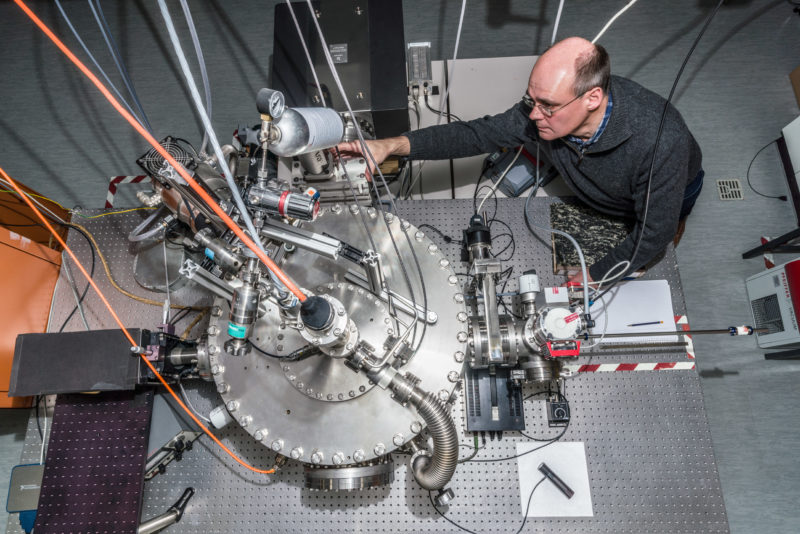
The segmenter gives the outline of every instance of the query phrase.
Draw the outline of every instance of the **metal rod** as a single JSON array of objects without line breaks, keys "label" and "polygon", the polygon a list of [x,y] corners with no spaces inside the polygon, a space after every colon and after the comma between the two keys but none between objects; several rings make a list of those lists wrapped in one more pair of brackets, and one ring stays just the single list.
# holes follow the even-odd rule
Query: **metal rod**
[{"label": "metal rod", "polygon": [[[662,332],[642,332],[620,333],[609,333],[605,334],[605,338],[640,337],[668,336],[681,335],[692,335],[721,334],[731,334],[731,329],[706,329],[704,330],[695,330]],[[753,328],[753,334],[767,333],[770,330],[767,328]],[[603,337],[601,334],[587,334],[586,336],[582,336],[581,339],[591,339]]]}]

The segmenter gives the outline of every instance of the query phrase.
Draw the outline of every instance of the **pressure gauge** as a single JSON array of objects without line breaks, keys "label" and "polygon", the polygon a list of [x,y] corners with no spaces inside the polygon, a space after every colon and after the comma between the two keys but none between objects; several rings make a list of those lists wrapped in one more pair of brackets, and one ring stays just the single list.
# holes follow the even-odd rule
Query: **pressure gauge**
[{"label": "pressure gauge", "polygon": [[283,93],[279,91],[266,88],[262,88],[257,95],[256,102],[259,113],[270,115],[273,119],[277,119],[281,117],[285,109],[285,99]]}]

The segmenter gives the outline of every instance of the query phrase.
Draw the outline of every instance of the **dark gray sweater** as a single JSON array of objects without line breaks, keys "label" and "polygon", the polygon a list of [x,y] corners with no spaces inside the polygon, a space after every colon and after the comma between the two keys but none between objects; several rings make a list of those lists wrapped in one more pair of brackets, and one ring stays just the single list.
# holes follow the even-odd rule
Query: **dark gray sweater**
[{"label": "dark gray sweater", "polygon": [[[565,139],[541,142],[541,148],[579,199],[598,211],[614,216],[635,219],[633,231],[623,242],[589,268],[592,279],[599,280],[617,263],[631,258],[641,227],[644,212],[647,181],[656,136],[665,101],[662,97],[632,81],[618,76],[612,76],[610,89],[614,102],[609,122],[599,139],[582,153],[577,145]],[[670,104],[659,145],[654,169],[646,226],[633,268],[638,269],[650,261],[668,245],[676,231],[685,188],[701,169],[701,151],[678,111]],[[539,139],[535,123],[528,118],[520,103],[505,112],[469,121],[431,127],[406,133],[411,145],[410,159],[447,159],[471,156],[495,151],[500,148],[512,148]]]}]

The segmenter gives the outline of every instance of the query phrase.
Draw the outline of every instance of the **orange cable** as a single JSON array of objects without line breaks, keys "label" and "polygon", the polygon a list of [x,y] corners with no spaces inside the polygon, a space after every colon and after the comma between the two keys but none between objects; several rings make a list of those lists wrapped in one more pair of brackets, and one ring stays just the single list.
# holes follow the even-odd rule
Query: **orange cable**
[{"label": "orange cable", "polygon": [[[88,273],[85,268],[65,242],[35,205],[23,192],[19,185],[0,167],[0,175],[7,180],[39,218],[50,232],[58,241],[97,293],[113,318],[133,347],[139,346],[125,327],[105,296]],[[273,474],[275,469],[264,470],[253,467],[238,457],[216,437],[182,401],[144,354],[139,354],[145,363],[180,406],[202,430],[234,460],[248,469],[261,474]]]},{"label": "orange cable", "polygon": [[296,296],[300,302],[304,302],[307,297],[287,275],[245,234],[208,194],[188,173],[156,140],[115,98],[102,83],[33,12],[22,0],[13,0],[23,11],[78,68],[98,89],[109,102],[138,133],[174,168],[187,183],[206,203],[214,212],[234,233],[277,277],[284,284],[286,288]]}]

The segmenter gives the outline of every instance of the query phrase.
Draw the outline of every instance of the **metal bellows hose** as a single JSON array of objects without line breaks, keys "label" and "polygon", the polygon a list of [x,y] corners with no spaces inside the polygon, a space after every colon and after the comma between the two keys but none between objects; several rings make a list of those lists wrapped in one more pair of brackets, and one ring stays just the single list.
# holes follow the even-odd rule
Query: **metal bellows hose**
[{"label": "metal bellows hose", "polygon": [[426,393],[418,387],[414,387],[409,399],[427,425],[433,439],[433,451],[432,456],[422,455],[414,457],[411,467],[416,480],[425,490],[439,490],[444,488],[451,479],[456,469],[458,458],[458,440],[455,425],[444,404],[432,393]]}]

